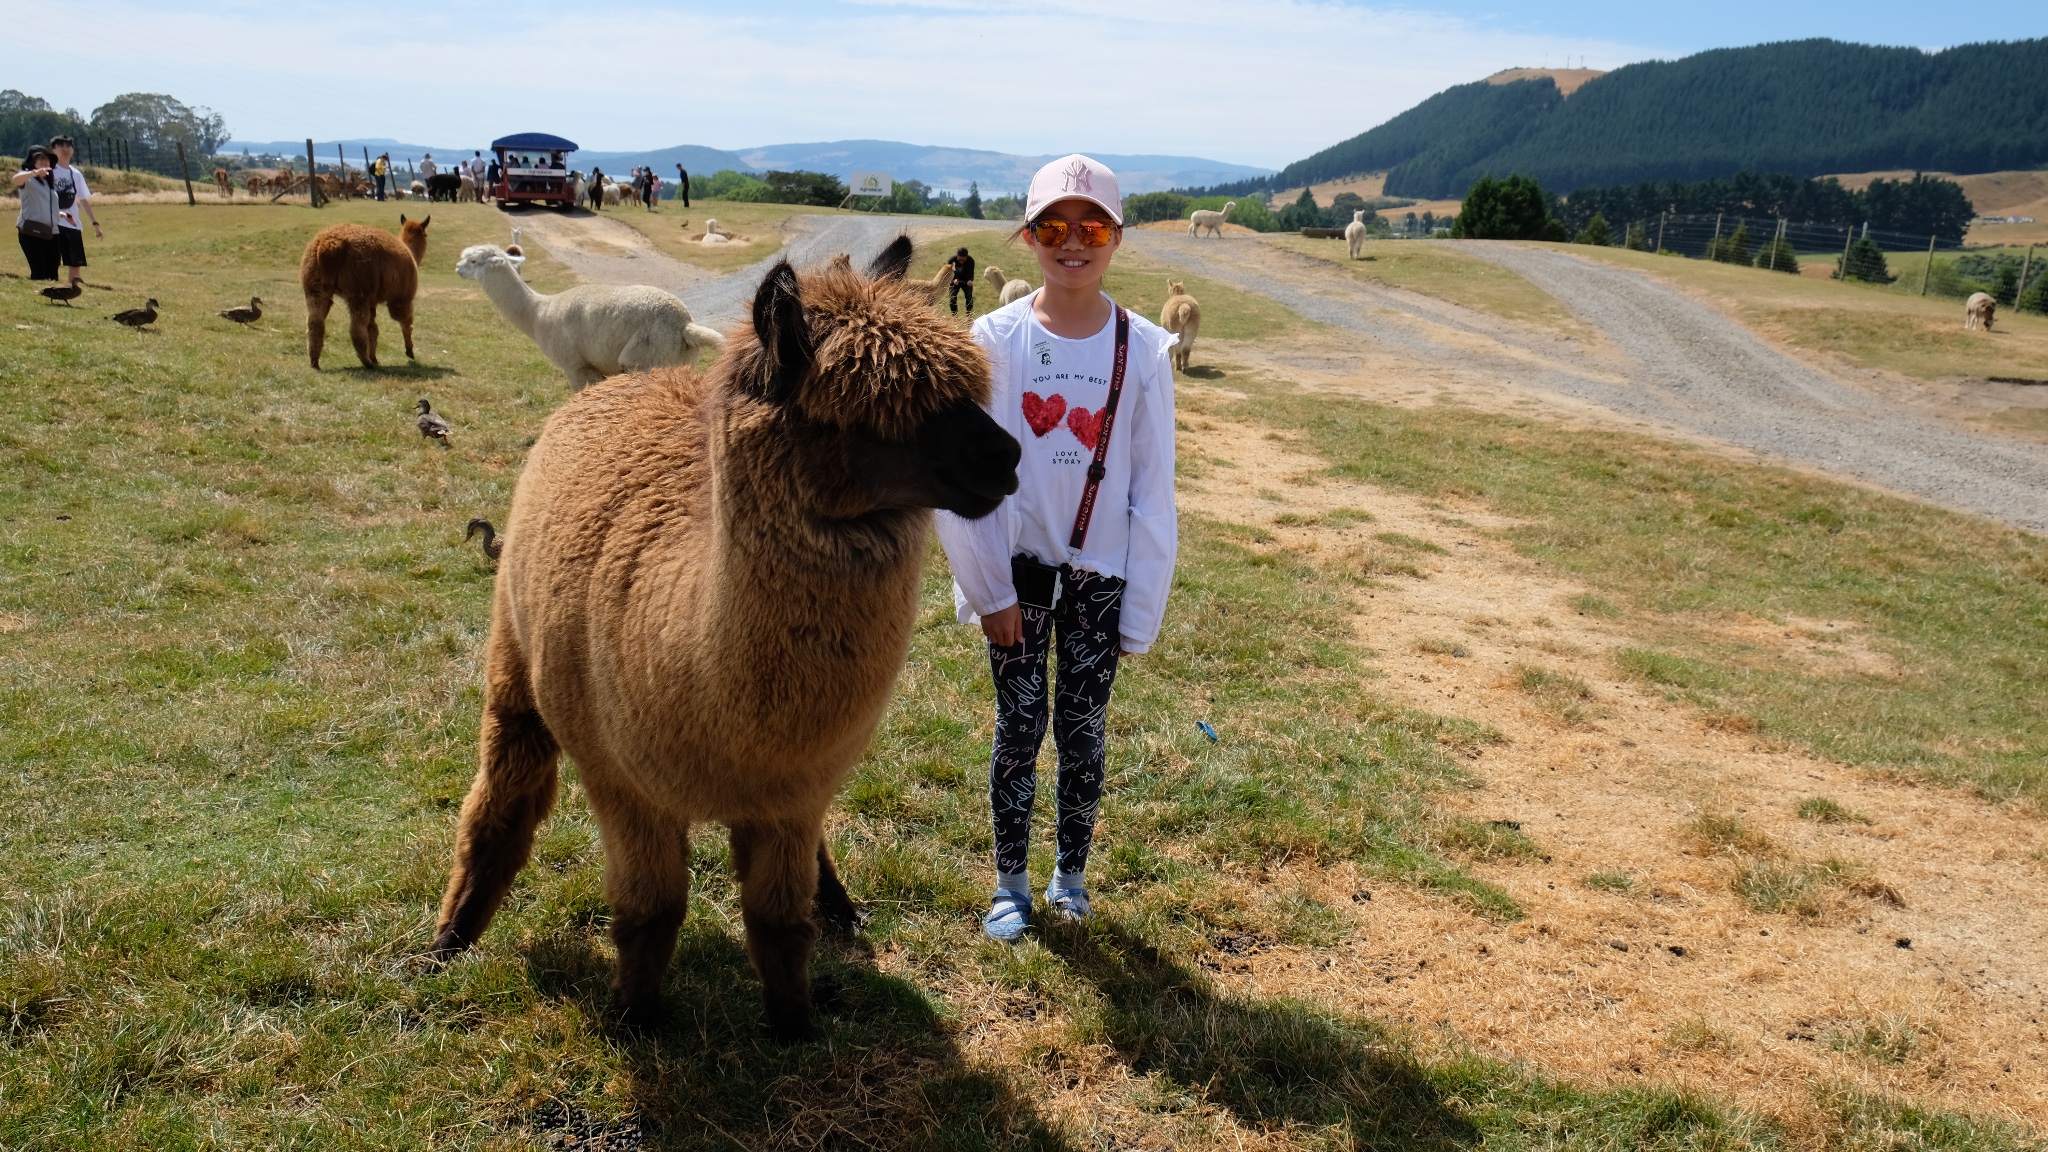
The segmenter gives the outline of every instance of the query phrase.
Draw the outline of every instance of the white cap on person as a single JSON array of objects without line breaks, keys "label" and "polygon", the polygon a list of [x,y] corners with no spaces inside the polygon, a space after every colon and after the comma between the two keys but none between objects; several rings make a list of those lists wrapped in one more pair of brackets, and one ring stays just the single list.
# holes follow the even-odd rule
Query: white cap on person
[{"label": "white cap on person", "polygon": [[1028,192],[1025,214],[1025,221],[1035,221],[1049,205],[1059,200],[1075,198],[1086,200],[1104,209],[1118,225],[1122,224],[1121,196],[1116,176],[1108,167],[1082,154],[1072,154],[1046,164],[1035,174]]}]

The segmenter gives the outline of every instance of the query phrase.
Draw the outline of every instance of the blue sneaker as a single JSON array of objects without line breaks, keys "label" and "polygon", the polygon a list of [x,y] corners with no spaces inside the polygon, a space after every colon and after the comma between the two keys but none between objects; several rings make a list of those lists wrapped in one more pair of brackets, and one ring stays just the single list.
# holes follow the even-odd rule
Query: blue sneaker
[{"label": "blue sneaker", "polygon": [[1054,887],[1055,882],[1049,882],[1045,895],[1050,914],[1059,919],[1071,922],[1086,921],[1092,914],[1088,889],[1081,887],[1061,889]]},{"label": "blue sneaker", "polygon": [[984,916],[984,933],[997,941],[1013,942],[1022,937],[1028,928],[1032,909],[1032,902],[1029,893],[1004,890],[997,890],[990,911]]}]

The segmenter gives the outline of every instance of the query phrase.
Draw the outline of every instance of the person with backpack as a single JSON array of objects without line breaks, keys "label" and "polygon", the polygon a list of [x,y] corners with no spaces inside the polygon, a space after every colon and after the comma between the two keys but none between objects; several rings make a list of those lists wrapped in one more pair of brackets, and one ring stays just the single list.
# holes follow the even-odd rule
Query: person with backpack
[{"label": "person with backpack", "polygon": [[61,135],[52,139],[49,148],[56,160],[51,171],[58,202],[57,239],[60,258],[68,273],[72,286],[82,283],[86,259],[81,218],[91,221],[96,240],[105,238],[90,202],[90,191],[83,174],[71,162],[76,148],[73,137]]},{"label": "person with backpack", "polygon": [[[1038,752],[1049,720],[1058,752],[1054,870],[1043,895],[1047,915],[1081,921],[1093,914],[1084,876],[1106,772],[1107,715],[1119,660],[1147,652],[1160,632],[1177,555],[1177,514],[1174,495],[1174,392],[1168,352],[1177,338],[1116,304],[1101,288],[1121,238],[1122,205],[1115,173],[1091,158],[1071,154],[1040,169],[1030,185],[1021,236],[1040,265],[1042,288],[975,321],[971,331],[991,362],[990,414],[1022,444],[1017,491],[981,520],[938,512],[937,531],[952,570],[957,618],[980,626],[987,640],[995,691],[995,721],[989,780],[997,883],[982,929],[990,938],[1013,942],[1028,930],[1034,909],[1028,865]],[[1057,649],[1057,680],[1048,676],[1049,656]]]},{"label": "person with backpack", "polygon": [[372,163],[371,168],[374,181],[375,201],[382,202],[386,200],[387,181],[389,176],[390,168],[388,152],[379,155]]}]

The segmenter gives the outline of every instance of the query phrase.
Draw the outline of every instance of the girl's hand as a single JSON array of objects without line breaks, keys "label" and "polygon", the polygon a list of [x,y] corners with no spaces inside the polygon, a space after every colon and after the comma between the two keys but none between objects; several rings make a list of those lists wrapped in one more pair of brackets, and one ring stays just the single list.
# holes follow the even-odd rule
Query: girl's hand
[{"label": "girl's hand", "polygon": [[1014,647],[1021,642],[1021,609],[1018,604],[1012,605],[981,618],[981,627],[990,644],[1000,648]]}]

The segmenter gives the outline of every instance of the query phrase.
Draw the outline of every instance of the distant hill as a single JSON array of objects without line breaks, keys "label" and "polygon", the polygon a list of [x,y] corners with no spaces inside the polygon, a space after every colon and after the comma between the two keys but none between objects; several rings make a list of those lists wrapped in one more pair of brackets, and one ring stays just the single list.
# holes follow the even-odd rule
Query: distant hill
[{"label": "distant hill", "polygon": [[1430,199],[1459,196],[1482,174],[1526,173],[1557,193],[1584,186],[1711,178],[1745,171],[1810,176],[1832,172],[1915,169],[1970,173],[2032,168],[2048,163],[2048,39],[1966,45],[1939,51],[1857,45],[1822,39],[1708,51],[1674,61],[1641,63],[1583,78],[1533,70],[1449,88],[1375,128],[1288,166],[1270,180],[1242,182],[1243,189],[1292,187],[1385,171],[1387,194]]},{"label": "distant hill", "polygon": [[[1055,156],[1029,156],[974,149],[930,146],[878,140],[850,140],[803,144],[782,144],[742,150],[740,154],[755,170],[800,168],[845,176],[852,171],[886,171],[898,180],[916,179],[936,189],[964,192],[973,181],[986,193],[1024,192],[1036,170]],[[1116,172],[1124,194],[1263,177],[1272,170],[1187,156],[1090,153]]]}]

